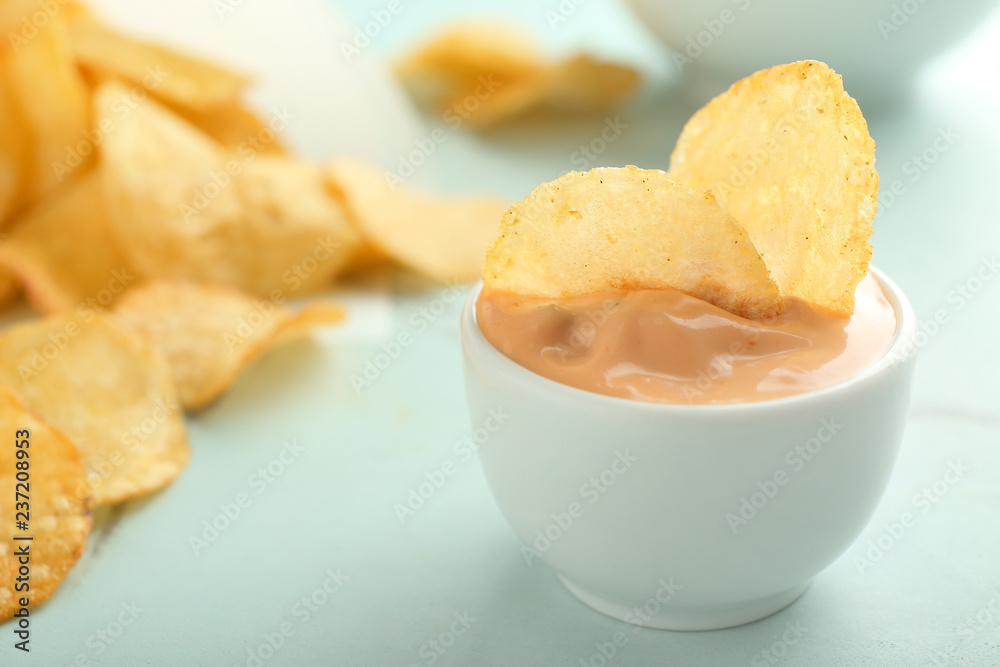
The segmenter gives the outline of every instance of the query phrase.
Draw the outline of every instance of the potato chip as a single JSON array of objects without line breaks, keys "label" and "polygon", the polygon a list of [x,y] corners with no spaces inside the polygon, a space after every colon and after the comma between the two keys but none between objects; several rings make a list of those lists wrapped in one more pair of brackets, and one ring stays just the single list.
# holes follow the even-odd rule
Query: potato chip
[{"label": "potato chip", "polygon": [[147,91],[158,97],[194,110],[205,110],[232,103],[237,99],[247,82],[244,77],[220,66],[181,54],[176,51],[126,36],[86,16],[80,16],[70,22],[70,39],[75,57],[84,66],[122,79],[143,92]]},{"label": "potato chip", "polygon": [[500,198],[489,196],[444,197],[425,194],[400,184],[390,185],[378,169],[356,161],[343,159],[328,164],[326,172],[329,183],[343,200],[355,223],[369,241],[400,263],[438,281],[470,281],[479,277],[486,248],[495,235],[499,220],[509,204]]},{"label": "potato chip", "polygon": [[[54,188],[80,166],[92,161],[93,145],[85,134],[89,119],[88,93],[84,82],[72,59],[67,31],[60,13],[56,14],[39,28],[30,23],[37,32],[25,38],[20,24],[8,34],[9,51],[0,61],[6,72],[5,80],[10,82],[12,94],[21,110],[33,147],[28,164],[30,189],[27,201]],[[2,10],[0,26],[12,20],[17,12],[25,12],[22,19],[39,10],[37,4],[18,0]]]},{"label": "potato chip", "polygon": [[0,266],[0,306],[4,306],[15,299],[19,292],[19,282],[16,276],[3,266]]},{"label": "potato chip", "polygon": [[483,275],[484,288],[531,296],[557,298],[592,293],[612,288],[631,289],[676,288],[743,317],[762,318],[778,312],[782,301],[761,259],[747,235],[707,191],[695,190],[674,182],[664,171],[629,168],[597,168],[585,173],[572,172],[539,187],[504,215],[498,235],[488,250]]},{"label": "potato chip", "polygon": [[193,110],[177,105],[168,105],[170,109],[189,123],[205,133],[225,148],[237,151],[254,149],[254,145],[260,146],[260,154],[285,154],[286,150],[281,141],[275,138],[265,142],[260,137],[273,137],[273,132],[261,118],[237,101],[232,101],[221,105],[204,110]]},{"label": "potato chip", "polygon": [[602,63],[589,56],[581,55],[556,65],[551,65],[532,39],[517,27],[491,22],[460,24],[447,29],[397,62],[396,72],[403,84],[417,101],[426,106],[435,106],[449,123],[458,120],[472,128],[484,128],[501,123],[545,104],[566,109],[583,110],[606,109],[622,103],[636,88],[639,78],[635,69]]},{"label": "potato chip", "polygon": [[13,93],[12,84],[8,75],[10,68],[6,62],[12,55],[0,48],[0,227],[2,227],[11,214],[20,207],[32,185],[29,180],[29,156],[30,146],[27,126],[18,103]]},{"label": "potato chip", "polygon": [[615,64],[599,62],[589,55],[580,55],[568,59],[552,68],[549,74],[545,94],[545,101],[551,106],[561,108],[583,110],[593,110],[610,109],[621,105],[633,95],[640,82],[639,74],[632,68]]},{"label": "potato chip", "polygon": [[400,59],[395,66],[396,73],[405,84],[416,84],[418,88],[429,78],[446,79],[445,84],[474,80],[485,73],[503,79],[519,78],[536,73],[544,68],[544,56],[533,40],[520,27],[491,21],[487,23],[464,23],[450,26],[426,43]]},{"label": "potato chip", "polygon": [[[12,530],[23,520],[25,528],[6,534],[0,544],[0,579],[4,584],[0,589],[0,622],[10,618],[21,608],[22,597],[33,607],[47,599],[55,590],[82,554],[91,528],[90,499],[86,483],[86,472],[76,445],[63,434],[31,412],[9,388],[0,385],[0,427],[8,440],[0,450],[0,505],[4,524]],[[27,590],[15,590],[15,581],[28,586]],[[23,551],[27,551],[27,564],[21,560]]]},{"label": "potato chip", "polygon": [[93,310],[108,306],[135,278],[111,236],[97,172],[92,171],[61,186],[15,221],[7,239],[0,243],[0,266],[10,272],[23,287],[27,299],[34,309],[45,314],[81,308]]},{"label": "potato chip", "polygon": [[872,252],[868,240],[877,208],[878,175],[875,169],[875,146],[857,103],[843,90],[841,77],[821,62],[804,61],[766,69],[738,82],[697,112],[684,127],[671,159],[670,174],[677,180],[693,187],[710,189],[729,213],[747,230],[783,295],[797,296],[844,315],[853,312],[855,287],[867,273]]},{"label": "potato chip", "polygon": [[229,288],[181,282],[158,281],[130,290],[115,306],[114,315],[165,355],[183,406],[190,410],[198,410],[213,402],[229,388],[243,369],[269,348],[306,333],[317,326],[341,321],[345,313],[340,306],[327,302],[315,302],[293,312],[280,303],[252,299],[243,293]]},{"label": "potato chip", "polygon": [[146,343],[109,315],[88,313],[82,316],[58,315],[17,324],[0,332],[0,384],[11,386],[38,415],[68,435],[80,449],[95,505],[115,503],[158,490],[171,482],[186,465],[189,451],[177,397],[165,360]]},{"label": "potato chip", "polygon": [[[130,266],[147,278],[169,278],[230,285],[256,296],[270,296],[274,290],[297,295],[323,287],[348,264],[361,242],[339,203],[328,192],[320,169],[282,156],[258,154],[254,149],[234,154],[151,100],[145,100],[119,121],[102,145],[102,178],[112,231]],[[114,104],[122,93],[121,84],[103,85],[94,96],[98,118],[114,118]]]}]

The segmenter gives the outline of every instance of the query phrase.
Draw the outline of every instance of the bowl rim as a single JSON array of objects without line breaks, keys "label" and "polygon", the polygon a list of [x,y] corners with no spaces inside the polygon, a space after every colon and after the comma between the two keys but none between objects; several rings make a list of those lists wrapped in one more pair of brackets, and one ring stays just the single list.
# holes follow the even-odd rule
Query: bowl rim
[{"label": "bowl rim", "polygon": [[504,354],[485,338],[477,322],[475,305],[483,287],[482,280],[477,281],[469,293],[461,313],[460,333],[463,352],[467,357],[481,360],[521,384],[535,384],[539,389],[554,393],[561,400],[589,404],[598,409],[624,409],[651,415],[674,415],[687,414],[699,416],[731,414],[735,416],[754,411],[783,410],[838,398],[887,373],[900,370],[913,361],[917,348],[914,342],[917,327],[915,312],[902,290],[886,274],[871,265],[868,271],[879,283],[896,316],[896,330],[881,357],[858,374],[828,386],[778,398],[733,403],[707,404],[667,403],[644,401],[593,392],[562,383],[531,371]]}]

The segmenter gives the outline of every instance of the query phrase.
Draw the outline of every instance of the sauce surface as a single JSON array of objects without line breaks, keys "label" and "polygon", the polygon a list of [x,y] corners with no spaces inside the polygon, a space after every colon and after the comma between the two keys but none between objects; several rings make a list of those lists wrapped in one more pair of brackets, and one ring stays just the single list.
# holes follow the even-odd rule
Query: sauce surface
[{"label": "sauce surface", "polygon": [[844,381],[877,361],[886,351],[896,330],[896,316],[877,281],[870,274],[857,286],[855,311],[851,317],[837,316],[797,298],[787,298],[783,314],[764,320],[747,320],[677,290],[612,290],[556,302],[503,293],[482,292],[475,306],[478,324],[486,339],[504,354],[527,369],[558,382],[593,392],[650,402],[711,404],[762,401],[810,391]]}]

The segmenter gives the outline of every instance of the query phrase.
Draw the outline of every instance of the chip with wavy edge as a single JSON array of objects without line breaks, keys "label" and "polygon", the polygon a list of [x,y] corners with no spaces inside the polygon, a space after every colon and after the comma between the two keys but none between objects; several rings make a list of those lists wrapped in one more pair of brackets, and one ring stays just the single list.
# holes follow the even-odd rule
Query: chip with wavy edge
[{"label": "chip with wavy edge", "polygon": [[114,315],[162,353],[167,361],[182,404],[186,409],[197,410],[205,407],[223,394],[250,363],[268,349],[307,333],[316,327],[343,320],[345,313],[336,303],[320,301],[308,304],[295,311],[269,300],[255,300],[243,293],[230,288],[175,281],[157,281],[128,290],[114,306]]},{"label": "chip with wavy edge", "polygon": [[664,171],[627,168],[597,168],[587,172],[572,172],[539,187],[504,214],[498,234],[488,250],[483,275],[484,288],[555,299],[613,288],[640,289],[676,288],[746,318],[763,318],[779,311],[783,302],[765,266],[743,229],[721,208],[711,194],[676,183]]},{"label": "chip with wavy edge", "polygon": [[763,70],[741,80],[695,113],[685,126],[671,157],[670,173],[678,182],[709,190],[748,233],[784,296],[796,296],[841,314],[853,313],[855,287],[867,273],[871,255],[872,222],[877,210],[878,175],[875,169],[875,146],[857,103],[844,91],[841,77],[822,62],[803,61]]},{"label": "chip with wavy edge", "polygon": [[187,439],[170,373],[162,356],[109,315],[95,314],[92,309],[85,316],[57,315],[17,324],[0,331],[0,384],[7,384],[41,417],[67,434],[80,448],[95,505],[116,503],[160,489],[171,482],[186,465],[189,455]]},{"label": "chip with wavy edge", "polygon": [[[86,471],[77,447],[68,437],[33,413],[8,387],[0,386],[0,427],[7,441],[0,450],[0,505],[5,525],[14,527],[17,508],[15,491],[23,491],[31,506],[25,512],[29,529],[14,536],[32,536],[31,542],[12,540],[7,534],[0,543],[0,580],[5,583],[0,589],[0,621],[10,618],[20,606],[20,597],[27,597],[32,608],[52,594],[82,554],[91,527],[90,498],[86,486]],[[13,585],[21,564],[15,553],[21,545],[30,549],[30,591],[16,592]],[[21,490],[17,488],[17,463],[24,461],[30,477]],[[27,441],[24,447],[14,444]]]},{"label": "chip with wavy edge", "polygon": [[20,285],[29,303],[39,312],[45,314],[71,310],[77,307],[94,308],[105,306],[134,279],[126,260],[112,239],[97,173],[93,170],[63,184],[48,196],[37,202],[13,223],[7,238],[0,244],[0,270],[9,274],[16,285]]},{"label": "chip with wavy edge", "polygon": [[390,185],[381,171],[374,167],[353,159],[341,158],[328,163],[325,172],[328,185],[343,203],[355,225],[378,253],[393,258],[401,264],[442,282],[475,280],[480,273],[486,248],[495,235],[497,225],[509,202],[491,195],[441,196],[423,192],[399,183]]},{"label": "chip with wavy edge", "polygon": [[320,168],[286,156],[228,151],[210,137],[149,98],[140,102],[122,118],[114,110],[129,90],[115,82],[102,85],[94,95],[96,116],[115,125],[102,144],[101,176],[110,229],[129,265],[144,279],[168,278],[230,285],[257,296],[268,297],[275,289],[300,295],[325,287],[350,261],[362,243],[338,201],[329,193]]}]

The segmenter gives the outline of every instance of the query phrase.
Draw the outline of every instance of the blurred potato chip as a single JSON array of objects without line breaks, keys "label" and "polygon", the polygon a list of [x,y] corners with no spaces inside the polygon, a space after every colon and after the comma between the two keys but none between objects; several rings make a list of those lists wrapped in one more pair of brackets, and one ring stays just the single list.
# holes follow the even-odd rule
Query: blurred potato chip
[{"label": "blurred potato chip", "polygon": [[9,75],[10,67],[6,61],[13,55],[0,48],[0,228],[2,228],[9,216],[21,206],[32,185],[28,180],[29,172],[29,153],[31,149],[29,131],[18,102],[15,98],[12,83]]},{"label": "blurred potato chip", "polygon": [[268,349],[321,325],[341,321],[345,315],[343,309],[334,303],[316,302],[293,312],[280,303],[255,299],[230,288],[182,282],[158,281],[128,291],[115,306],[113,315],[165,355],[183,407],[190,410],[201,410],[222,395],[250,363]]},{"label": "blurred potato chip", "polygon": [[78,318],[67,315],[57,315],[18,324],[0,331],[0,383],[11,387],[41,417],[66,434],[78,446],[88,470],[87,479],[95,505],[115,503],[158,490],[171,482],[185,466],[190,455],[177,397],[165,360],[146,343],[109,315],[89,313]]},{"label": "blurred potato chip", "polygon": [[797,296],[844,315],[853,312],[855,287],[867,273],[871,254],[869,239],[877,206],[878,175],[875,169],[875,146],[857,103],[843,89],[841,77],[823,63],[804,61],[765,69],[739,81],[696,113],[686,124],[671,157],[670,173],[677,181],[712,191],[726,210],[747,230],[783,295]]},{"label": "blurred potato chip", "polygon": [[466,82],[486,73],[502,79],[518,78],[536,73],[544,68],[544,55],[534,41],[518,26],[492,21],[488,23],[462,23],[445,28],[441,33],[398,60],[394,69],[406,85],[432,83],[437,80],[449,87],[459,82]]},{"label": "blurred potato chip", "polygon": [[16,298],[19,292],[19,283],[16,276],[3,266],[0,266],[0,307],[5,306]]},{"label": "blurred potato chip", "polygon": [[10,273],[22,287],[28,301],[34,309],[44,314],[83,308],[97,309],[106,306],[133,281],[134,277],[111,236],[97,172],[91,169],[87,174],[60,186],[49,196],[37,203],[14,222],[7,239],[0,243],[0,266]]},{"label": "blurred potato chip", "polygon": [[474,128],[484,128],[501,123],[543,105],[582,111],[611,108],[624,102],[635,90],[639,82],[639,74],[633,68],[597,62],[592,56],[580,55],[558,64],[551,64],[529,35],[519,27],[495,22],[485,23],[465,23],[452,26],[398,60],[395,67],[396,74],[412,96],[422,105],[435,107],[451,123],[458,120]]},{"label": "blurred potato chip", "polygon": [[400,184],[391,187],[378,169],[354,160],[342,159],[330,163],[326,170],[328,182],[343,200],[354,221],[365,237],[380,250],[401,264],[437,280],[464,282],[474,280],[480,275],[486,248],[495,235],[500,219],[509,204],[505,200],[491,196],[448,197],[425,194]]},{"label": "blurred potato chip", "polygon": [[[13,529],[16,510],[24,509],[28,530],[14,533],[13,537],[32,536],[31,542],[6,538],[0,541],[0,579],[4,584],[0,591],[0,622],[9,619],[20,607],[19,598],[28,596],[31,608],[49,598],[82,554],[92,525],[85,468],[76,445],[63,434],[31,412],[9,388],[0,385],[0,427],[8,440],[0,450],[0,491],[3,495],[3,521]],[[27,547],[30,555],[30,591],[16,592],[13,585],[21,564],[16,553],[20,547]],[[18,484],[18,464],[26,469],[28,480]],[[31,508],[17,507],[14,503],[22,501]],[[24,493],[24,497],[15,496],[16,492]]]},{"label": "blurred potato chip", "polygon": [[498,235],[488,249],[483,274],[484,288],[531,296],[555,298],[586,294],[612,288],[635,289],[676,288],[743,317],[762,318],[778,312],[783,303],[757,251],[742,228],[719,206],[712,194],[675,183],[664,171],[629,168],[597,168],[585,173],[571,172],[554,181],[543,184],[505,213]]},{"label": "blurred potato chip", "polygon": [[182,54],[170,49],[128,37],[82,14],[70,22],[70,37],[73,53],[81,64],[91,69],[110,74],[158,97],[193,110],[207,110],[236,101],[247,82],[244,77],[217,65]]},{"label": "blurred potato chip", "polygon": [[588,55],[578,55],[554,66],[548,76],[545,99],[548,104],[554,107],[570,109],[591,110],[611,109],[624,103],[633,95],[640,82],[639,74],[632,68],[615,64],[600,62]]},{"label": "blurred potato chip", "polygon": [[[67,31],[60,12],[56,13],[41,27],[32,26],[37,32],[28,38],[22,35],[22,26],[18,25],[14,32],[8,33],[9,51],[0,61],[6,70],[4,80],[11,84],[11,93],[22,113],[32,148],[28,163],[30,190],[28,200],[50,191],[81,165],[93,161],[94,146],[85,134],[89,121],[89,108],[87,88],[72,58]],[[15,0],[12,6],[29,13],[39,11],[37,4]],[[0,24],[8,22],[10,17],[0,18]]]},{"label": "blurred potato chip", "polygon": [[259,145],[261,154],[285,154],[286,150],[281,141],[275,138],[265,142],[262,138],[273,137],[273,132],[261,118],[238,101],[232,101],[203,110],[194,110],[171,104],[170,109],[186,121],[206,134],[225,148],[237,151],[246,151],[252,149],[254,144]]},{"label": "blurred potato chip", "polygon": [[[268,296],[275,290],[298,294],[321,288],[346,267],[361,242],[339,203],[328,192],[320,169],[282,156],[259,154],[254,150],[232,153],[152,100],[144,100],[122,117],[102,145],[102,182],[113,233],[128,262],[142,277],[179,279],[230,285],[256,296]],[[103,85],[94,96],[98,118],[115,118],[114,105],[123,93],[121,84]]]}]

